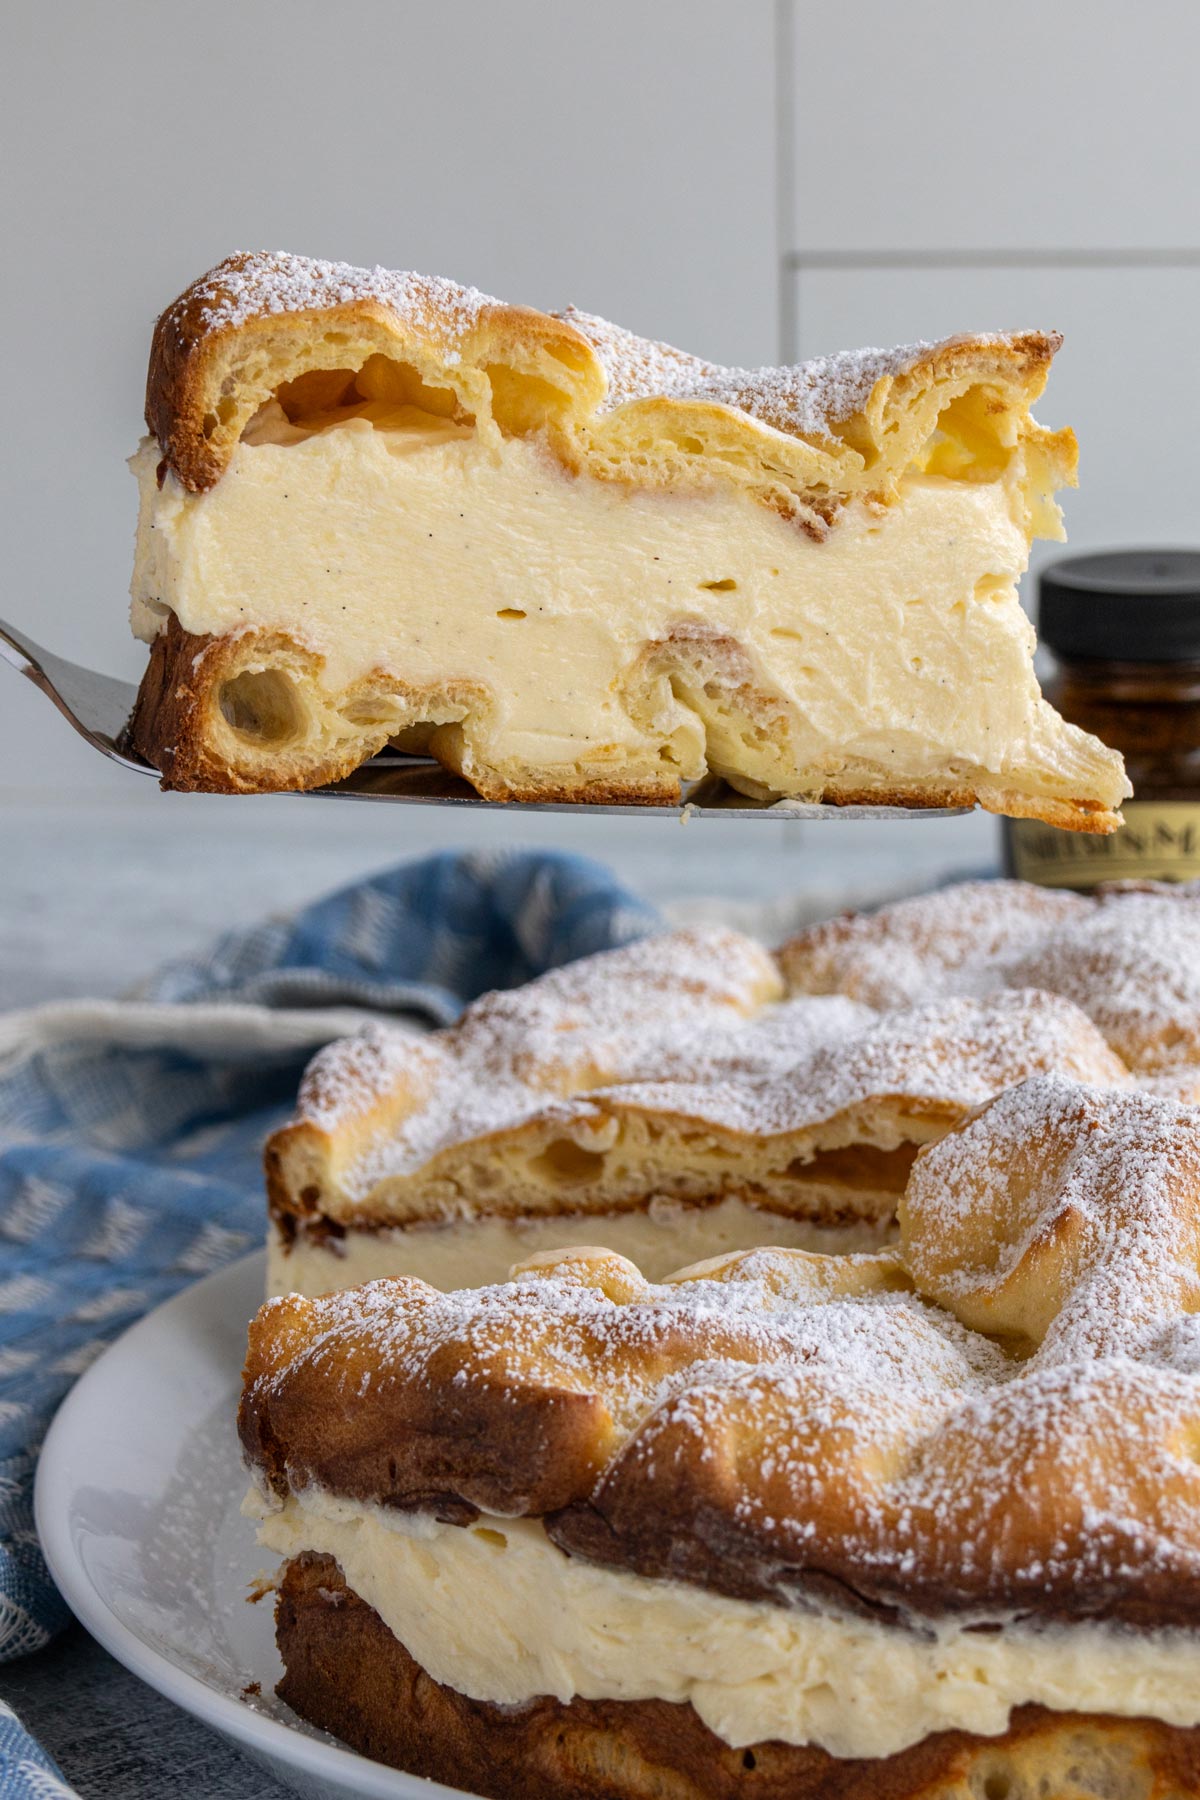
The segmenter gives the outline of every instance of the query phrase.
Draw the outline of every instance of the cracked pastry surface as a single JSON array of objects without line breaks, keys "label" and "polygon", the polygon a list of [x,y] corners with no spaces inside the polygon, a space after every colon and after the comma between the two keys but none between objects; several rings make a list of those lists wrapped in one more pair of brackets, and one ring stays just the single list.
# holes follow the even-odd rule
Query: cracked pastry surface
[{"label": "cracked pastry surface", "polygon": [[295,1121],[272,1137],[265,1153],[272,1214],[271,1290],[319,1292],[385,1273],[418,1273],[442,1287],[492,1280],[538,1249],[600,1241],[631,1256],[654,1275],[726,1250],[773,1242],[811,1249],[880,1247],[916,1151],[1005,1086],[1041,1071],[1092,1082],[1128,1086],[1133,1078],[1092,1022],[1071,1002],[1046,992],[1006,990],[981,998],[955,996],[882,1013],[843,995],[788,997],[774,957],[753,941],[732,931],[691,929],[650,937],[474,1002],[456,1027],[421,1038],[377,1027],[319,1053],[304,1078]]},{"label": "cracked pastry surface", "polygon": [[1031,420],[1058,339],[1031,332],[828,357],[790,369],[730,370],[629,334],[586,313],[537,314],[434,279],[256,254],[229,259],[187,291],[158,322],[147,389],[148,438],[135,460],[142,497],[134,591],[134,628],[153,645],[133,738],[171,786],[246,790],[319,785],[351,770],[391,739],[424,746],[488,797],[669,801],[707,766],[752,794],[920,805],[972,803],[1086,830],[1113,830],[1126,786],[1119,756],[1060,719],[1040,696],[1015,586],[1034,534],[1061,535],[1053,489],[1074,477],[1074,439]]},{"label": "cracked pastry surface", "polygon": [[1200,884],[1114,883],[1084,895],[1046,890],[1018,881],[964,883],[862,915],[846,915],[803,931],[778,951],[779,964],[792,993],[839,993],[876,1008],[903,1007],[919,997],[990,994],[1011,987],[1042,987],[1075,1001],[1097,1025],[1113,1048],[1144,1082],[1179,1100],[1200,1100]]},{"label": "cracked pastry surface", "polygon": [[[992,882],[967,885],[804,933],[773,956],[736,932],[670,932],[479,1001],[454,1031],[416,1040],[369,1034],[318,1056],[306,1084],[299,1143],[357,1202],[394,1177],[393,1218],[447,1205],[497,1233],[483,1256],[519,1262],[508,1279],[449,1294],[409,1275],[314,1301],[293,1295],[263,1309],[252,1334],[242,1418],[264,1545],[285,1559],[277,1614],[286,1699],[306,1717],[396,1765],[498,1796],[812,1800],[978,1800],[980,1793],[1164,1800],[1200,1791],[1198,1274],[1200,1254],[1200,1111],[1165,1098],[1194,1082],[1196,890],[1141,886],[1085,898]],[[655,1120],[654,1160],[637,1168],[661,1186],[672,1146],[684,1170],[730,1189],[711,1205],[631,1204],[629,1251],[661,1258],[651,1280],[620,1251],[595,1165],[558,1150],[544,1167],[539,1212],[528,1164],[582,1121],[603,1161],[634,1117]],[[873,1129],[902,1152],[817,1164],[776,1213],[737,1197],[774,1137],[791,1150],[834,1126],[860,1154]],[[805,1226],[811,1240],[733,1248],[674,1272],[700,1240],[687,1222]],[[412,1221],[356,1237],[411,1254]],[[472,1158],[501,1174],[488,1191],[471,1193]],[[570,1177],[593,1183],[594,1213],[570,1198]]]},{"label": "cracked pastry surface", "polygon": [[[614,1701],[610,1729],[620,1739],[620,1701],[688,1708],[725,1746],[809,1745],[841,1760],[875,1756],[890,1780],[900,1754],[948,1729],[971,1732],[972,1770],[1013,1748],[1022,1704],[1064,1715],[1058,1734],[1115,1732],[1109,1783],[1062,1792],[1140,1794],[1160,1789],[1118,1784],[1112,1766],[1143,1742],[1139,1718],[1189,1733],[1200,1721],[1196,1626],[1200,1601],[1200,1393],[1194,1324],[1200,1262],[1200,1113],[1146,1093],[1039,1076],[1005,1092],[918,1157],[905,1190],[895,1249],[842,1258],[770,1249],[723,1258],[651,1284],[624,1258],[597,1250],[542,1256],[492,1288],[442,1295],[416,1279],[376,1282],[352,1293],[271,1301],[252,1326],[241,1418],[242,1442],[259,1484],[266,1542],[294,1560],[325,1556],[430,1678],[489,1708],[547,1696],[561,1731],[576,1701]],[[458,1566],[477,1595],[470,1645],[448,1647]],[[571,1587],[551,1657],[529,1597]],[[610,1791],[647,1795],[633,1766]],[[516,1668],[529,1678],[521,1697],[495,1673]],[[895,1792],[977,1793],[965,1785]]]}]

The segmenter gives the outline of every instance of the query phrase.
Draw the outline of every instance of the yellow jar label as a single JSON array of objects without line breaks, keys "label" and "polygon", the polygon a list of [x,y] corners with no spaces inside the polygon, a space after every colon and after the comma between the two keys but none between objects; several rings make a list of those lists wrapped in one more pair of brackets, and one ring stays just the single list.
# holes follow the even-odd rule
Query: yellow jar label
[{"label": "yellow jar label", "polygon": [[1108,837],[1060,830],[1033,820],[1009,820],[1010,846],[1015,876],[1044,886],[1085,888],[1107,881],[1133,879],[1180,881],[1200,879],[1200,805],[1190,802],[1132,802],[1124,804],[1124,826]]}]

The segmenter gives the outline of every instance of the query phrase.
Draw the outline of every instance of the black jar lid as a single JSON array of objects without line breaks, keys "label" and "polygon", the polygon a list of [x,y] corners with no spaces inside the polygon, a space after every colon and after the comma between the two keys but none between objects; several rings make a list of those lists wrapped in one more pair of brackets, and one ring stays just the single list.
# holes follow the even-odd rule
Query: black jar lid
[{"label": "black jar lid", "polygon": [[1059,560],[1045,568],[1039,578],[1039,631],[1042,641],[1060,656],[1140,662],[1200,662],[1200,550],[1147,548],[1085,554]]}]

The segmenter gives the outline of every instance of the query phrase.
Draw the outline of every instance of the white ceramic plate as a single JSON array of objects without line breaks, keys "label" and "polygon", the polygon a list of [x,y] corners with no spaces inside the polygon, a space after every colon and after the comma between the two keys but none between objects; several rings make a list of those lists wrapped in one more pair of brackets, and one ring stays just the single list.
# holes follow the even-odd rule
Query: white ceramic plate
[{"label": "white ceramic plate", "polygon": [[[247,1325],[263,1294],[265,1255],[257,1253],[199,1282],[134,1325],[81,1377],[53,1421],[39,1462],[35,1498],[37,1527],[52,1573],[67,1602],[93,1635],[133,1673],[239,1745],[293,1789],[313,1800],[383,1797],[387,1800],[461,1800],[461,1793],[364,1759],[298,1720],[272,1693],[282,1669],[274,1645],[270,1600],[247,1605],[247,1586],[267,1561],[239,1507],[247,1486],[234,1427]],[[261,1696],[244,1695],[251,1683],[260,1684]]]}]

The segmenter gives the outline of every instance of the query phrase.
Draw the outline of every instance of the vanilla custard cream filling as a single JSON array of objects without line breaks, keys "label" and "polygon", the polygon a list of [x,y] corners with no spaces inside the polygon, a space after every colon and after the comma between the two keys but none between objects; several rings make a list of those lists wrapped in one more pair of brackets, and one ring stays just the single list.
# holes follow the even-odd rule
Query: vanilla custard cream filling
[{"label": "vanilla custard cream filling", "polygon": [[245,1509],[261,1519],[259,1542],[285,1558],[313,1550],[335,1557],[350,1588],[369,1604],[432,1678],[476,1700],[511,1706],[541,1696],[688,1702],[716,1735],[735,1748],[774,1738],[792,1744],[815,1744],[840,1757],[888,1756],[936,1731],[958,1728],[990,1736],[1004,1732],[1012,1706],[1035,1701],[1053,1709],[1156,1718],[1180,1727],[1200,1724],[1200,1641],[1180,1632],[1144,1633],[1087,1625],[975,1632],[950,1621],[925,1634],[815,1610],[741,1601],[677,1582],[641,1577],[569,1557],[552,1544],[537,1521],[483,1517],[470,1527],[457,1527],[304,1491],[273,1512],[255,1491]]},{"label": "vanilla custard cream filling", "polygon": [[680,1268],[726,1253],[768,1245],[792,1247],[829,1254],[879,1250],[890,1234],[871,1224],[826,1227],[763,1210],[732,1196],[707,1206],[684,1206],[668,1201],[653,1201],[647,1209],[608,1214],[582,1214],[429,1222],[381,1229],[349,1228],[341,1238],[313,1240],[300,1233],[287,1247],[274,1229],[268,1236],[267,1297],[296,1292],[313,1297],[382,1277],[414,1276],[446,1291],[505,1281],[513,1266],[544,1250],[601,1246],[631,1259],[649,1281],[659,1281]]},{"label": "vanilla custard cream filling", "polygon": [[909,475],[888,507],[849,504],[821,543],[731,484],[683,494],[571,475],[535,440],[484,441],[474,432],[405,408],[374,423],[360,416],[308,434],[267,407],[212,490],[192,494],[169,472],[158,487],[159,446],[148,438],[132,461],[142,490],[131,613],[136,634],[150,641],[172,612],[192,634],[285,631],[324,657],[323,682],[332,694],[378,670],[416,687],[466,680],[484,684],[494,697],[487,721],[468,721],[492,762],[547,767],[599,755],[613,763],[669,760],[687,777],[703,772],[706,728],[693,709],[660,679],[648,704],[634,666],[647,644],[700,621],[737,642],[756,685],[784,702],[797,769],[836,769],[863,762],[894,778],[981,772],[1070,794],[1105,787],[1115,805],[1124,790],[1118,758],[1056,715],[1041,697],[1033,669],[1034,633],[1018,602],[1015,583],[1028,562],[1026,474],[1019,449],[996,480]]}]

